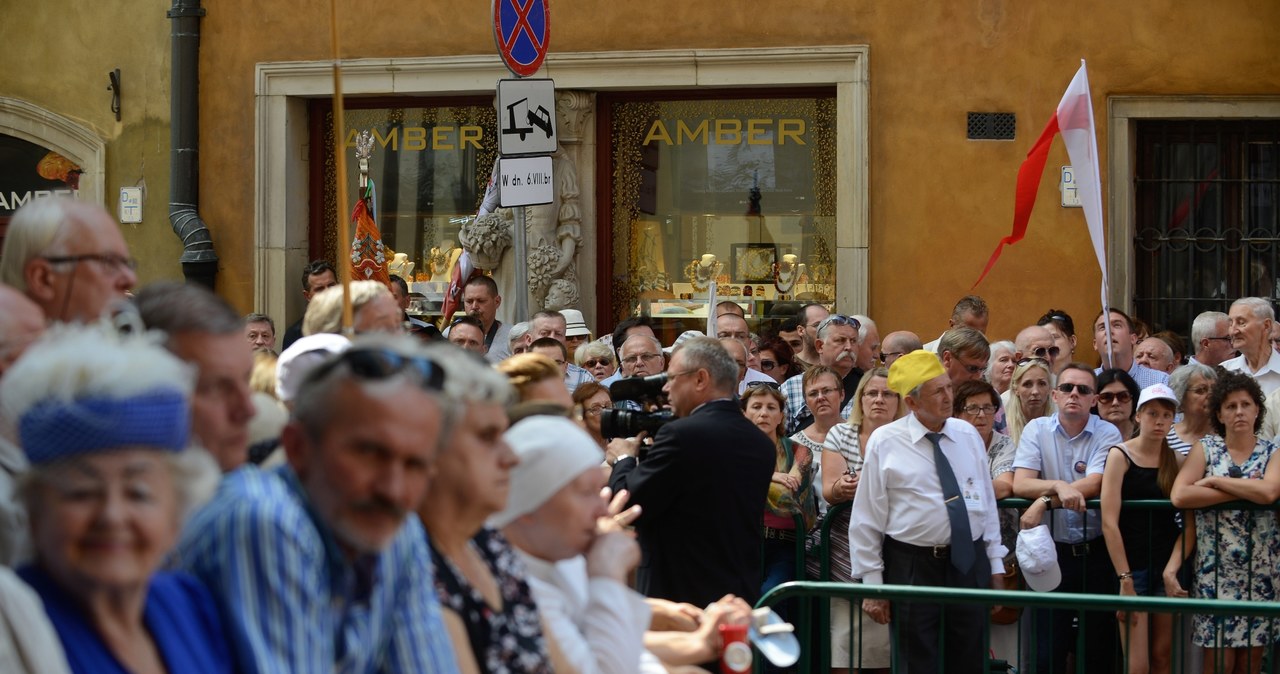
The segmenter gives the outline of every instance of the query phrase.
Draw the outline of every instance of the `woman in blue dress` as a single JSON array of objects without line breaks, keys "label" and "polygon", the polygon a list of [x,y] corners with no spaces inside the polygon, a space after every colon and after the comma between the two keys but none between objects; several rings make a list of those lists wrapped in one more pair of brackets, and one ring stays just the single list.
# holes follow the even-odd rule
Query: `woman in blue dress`
[{"label": "woman in blue dress", "polygon": [[230,653],[216,609],[206,588],[192,577],[159,570],[177,538],[185,513],[217,484],[218,470],[206,451],[188,448],[192,372],[146,335],[118,335],[106,326],[56,328],[8,371],[0,389],[7,421],[15,427],[32,467],[19,491],[29,511],[35,562],[18,573],[39,594],[75,674],[221,674],[232,671]]},{"label": "woman in blue dress", "polygon": [[[1276,585],[1280,556],[1280,534],[1274,510],[1206,510],[1202,509],[1237,500],[1271,505],[1280,497],[1280,461],[1272,460],[1277,450],[1270,441],[1256,437],[1265,413],[1264,398],[1256,380],[1242,372],[1221,372],[1210,396],[1211,421],[1216,435],[1207,436],[1193,446],[1174,484],[1171,499],[1175,508],[1197,508],[1193,521],[1195,546],[1195,596],[1259,602],[1277,601]],[[1193,642],[1205,649],[1205,672],[1259,672],[1264,652],[1274,639],[1270,621],[1257,617],[1195,615]]]}]

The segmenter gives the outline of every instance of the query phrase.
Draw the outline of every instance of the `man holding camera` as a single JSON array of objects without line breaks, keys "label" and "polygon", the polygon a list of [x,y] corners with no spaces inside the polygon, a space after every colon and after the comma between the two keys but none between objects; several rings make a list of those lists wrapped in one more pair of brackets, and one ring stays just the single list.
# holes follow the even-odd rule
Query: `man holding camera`
[{"label": "man holding camera", "polygon": [[715,338],[699,337],[687,340],[673,352],[664,389],[676,419],[659,429],[652,444],[637,458],[641,446],[636,439],[611,443],[609,460],[614,467],[609,482],[615,493],[627,488],[631,504],[640,505],[642,513],[636,524],[643,557],[637,573],[638,590],[648,596],[705,606],[731,592],[753,604],[759,598],[761,579],[761,520],[776,459],[776,448],[740,411],[734,397],[739,367]]}]

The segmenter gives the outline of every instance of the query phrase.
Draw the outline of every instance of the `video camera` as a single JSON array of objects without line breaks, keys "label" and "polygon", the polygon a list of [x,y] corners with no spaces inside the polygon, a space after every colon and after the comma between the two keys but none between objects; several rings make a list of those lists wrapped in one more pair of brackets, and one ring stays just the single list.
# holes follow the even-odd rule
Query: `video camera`
[{"label": "video camera", "polygon": [[[666,410],[649,412],[621,409],[610,409],[601,414],[601,433],[604,438],[633,437],[642,432],[647,432],[650,437],[654,436],[661,427],[674,418],[673,412]],[[633,377],[620,379],[610,386],[610,395],[613,401],[628,400],[636,402],[645,407],[660,407],[667,401],[663,389],[668,378],[665,373],[644,377]]]}]

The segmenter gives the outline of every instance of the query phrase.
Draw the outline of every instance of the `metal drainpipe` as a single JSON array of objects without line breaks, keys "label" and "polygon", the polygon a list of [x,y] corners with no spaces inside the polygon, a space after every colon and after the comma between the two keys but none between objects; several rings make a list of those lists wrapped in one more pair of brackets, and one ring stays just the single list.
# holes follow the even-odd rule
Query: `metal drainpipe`
[{"label": "metal drainpipe", "polygon": [[166,15],[171,21],[171,156],[169,217],[172,228],[183,244],[183,252],[180,258],[186,280],[213,289],[219,261],[208,228],[198,212],[198,67],[200,20],[206,13],[198,0],[173,0],[173,5]]}]

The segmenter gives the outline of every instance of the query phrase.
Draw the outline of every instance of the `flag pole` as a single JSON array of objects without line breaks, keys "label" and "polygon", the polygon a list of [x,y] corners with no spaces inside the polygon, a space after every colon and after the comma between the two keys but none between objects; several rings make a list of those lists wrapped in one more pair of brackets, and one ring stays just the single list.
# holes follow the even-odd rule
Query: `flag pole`
[{"label": "flag pole", "polygon": [[351,336],[353,321],[353,312],[350,293],[351,273],[351,238],[349,224],[349,203],[346,189],[347,171],[345,149],[345,121],[343,97],[341,83],[341,69],[336,0],[330,0],[331,41],[333,57],[333,83],[334,87],[333,110],[334,145],[336,161],[337,214],[338,232],[338,275],[342,290],[342,309],[341,318],[342,334]]}]

